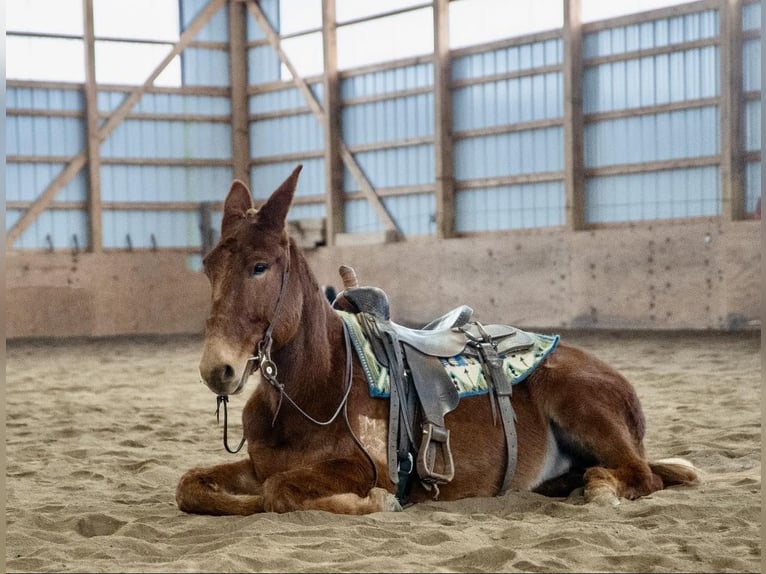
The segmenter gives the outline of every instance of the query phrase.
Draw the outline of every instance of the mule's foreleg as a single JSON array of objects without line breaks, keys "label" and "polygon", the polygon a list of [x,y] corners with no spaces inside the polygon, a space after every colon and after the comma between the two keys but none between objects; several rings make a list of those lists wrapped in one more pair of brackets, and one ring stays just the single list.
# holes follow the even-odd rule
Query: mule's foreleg
[{"label": "mule's foreleg", "polygon": [[356,461],[348,459],[334,459],[273,475],[266,480],[263,486],[264,506],[266,511],[277,512],[286,512],[298,510],[322,510],[340,514],[358,515],[384,511],[399,511],[401,507],[395,497],[384,489],[376,487],[371,488],[371,477],[368,469]]},{"label": "mule's foreleg", "polygon": [[176,499],[179,509],[187,513],[218,515],[247,515],[264,511],[264,499],[262,493],[262,485],[258,483],[254,475],[251,462],[249,458],[239,461],[210,467],[194,468],[186,472],[179,481],[176,491]]}]

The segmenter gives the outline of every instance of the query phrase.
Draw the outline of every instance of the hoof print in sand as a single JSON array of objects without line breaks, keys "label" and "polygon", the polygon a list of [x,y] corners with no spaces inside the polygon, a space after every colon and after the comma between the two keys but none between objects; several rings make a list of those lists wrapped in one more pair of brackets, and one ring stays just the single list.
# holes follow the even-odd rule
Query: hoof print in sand
[{"label": "hoof print in sand", "polygon": [[113,534],[127,523],[125,522],[104,514],[90,514],[79,519],[76,524],[75,529],[81,535],[88,538],[96,536],[105,536]]}]

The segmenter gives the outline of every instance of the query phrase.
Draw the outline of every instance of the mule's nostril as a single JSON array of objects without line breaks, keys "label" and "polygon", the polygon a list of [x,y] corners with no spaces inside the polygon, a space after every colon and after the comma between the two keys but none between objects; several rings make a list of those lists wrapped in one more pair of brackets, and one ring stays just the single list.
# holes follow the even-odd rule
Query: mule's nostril
[{"label": "mule's nostril", "polygon": [[234,378],[235,372],[233,367],[227,364],[223,368],[223,376],[224,380],[229,380]]}]

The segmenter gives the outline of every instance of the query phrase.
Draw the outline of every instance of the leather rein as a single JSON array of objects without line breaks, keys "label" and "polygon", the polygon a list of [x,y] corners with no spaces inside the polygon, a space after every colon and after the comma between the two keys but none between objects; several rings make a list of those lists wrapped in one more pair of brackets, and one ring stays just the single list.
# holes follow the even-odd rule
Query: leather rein
[{"label": "leather rein", "polygon": [[[353,431],[348,418],[348,400],[352,386],[353,372],[353,356],[349,331],[345,323],[341,320],[344,336],[346,361],[344,371],[345,390],[342,398],[333,415],[325,421],[321,421],[311,416],[294,401],[286,391],[284,385],[277,380],[278,370],[276,365],[271,358],[271,351],[273,343],[272,333],[276,321],[283,306],[284,296],[289,281],[290,267],[290,247],[288,242],[286,264],[282,276],[280,290],[272,318],[265,330],[262,338],[257,347],[257,352],[248,359],[238,387],[243,388],[246,381],[255,369],[259,369],[262,375],[279,393],[279,400],[272,421],[272,428],[275,424],[285,398],[304,418],[319,426],[327,426],[333,423],[342,411],[347,427],[355,443],[362,451],[372,466],[373,472],[373,487],[377,484],[378,476],[377,467],[370,454]],[[228,443],[228,395],[217,395],[216,420],[220,422],[219,415],[221,404],[223,404],[224,420],[223,441],[226,451],[232,454],[239,453],[246,440],[244,434],[236,448],[232,449]]]}]

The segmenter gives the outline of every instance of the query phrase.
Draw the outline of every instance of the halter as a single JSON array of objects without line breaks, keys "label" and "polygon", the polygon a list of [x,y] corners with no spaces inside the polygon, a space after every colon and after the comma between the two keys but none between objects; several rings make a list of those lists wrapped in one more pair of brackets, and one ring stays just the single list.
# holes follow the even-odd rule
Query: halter
[{"label": "halter", "polygon": [[[274,311],[272,315],[272,320],[268,323],[263,335],[257,347],[257,352],[248,358],[238,386],[241,389],[255,368],[259,368],[264,377],[274,386],[280,385],[276,382],[277,368],[275,364],[271,359],[271,350],[273,342],[272,334],[275,322],[283,306],[284,296],[289,281],[290,265],[290,248],[288,240],[286,255],[286,264],[282,276],[280,289]],[[245,441],[244,435],[235,449],[231,449],[228,443],[228,414],[227,409],[228,395],[217,395],[216,418],[218,423],[221,403],[224,407],[224,427],[223,440],[225,449],[232,454],[239,453]],[[281,405],[281,395],[279,404]],[[272,425],[276,419],[276,414]]]},{"label": "halter", "polygon": [[[343,328],[346,360],[344,371],[345,391],[340,403],[332,416],[327,421],[320,421],[310,415],[297,404],[285,390],[284,385],[277,380],[278,370],[276,365],[271,358],[271,353],[273,342],[272,333],[277,319],[283,306],[284,296],[288,285],[290,269],[290,246],[288,240],[287,253],[287,262],[282,275],[280,290],[272,317],[265,330],[263,336],[258,344],[256,353],[248,358],[240,381],[239,388],[243,388],[245,383],[255,368],[259,369],[262,375],[279,393],[279,399],[272,423],[273,428],[285,398],[306,419],[319,426],[327,426],[334,422],[342,411],[347,427],[355,443],[362,451],[372,466],[373,472],[373,488],[377,483],[378,475],[377,468],[370,454],[353,431],[348,418],[348,400],[352,386],[353,374],[353,356],[350,335],[345,322],[341,321]],[[216,419],[219,423],[219,410],[223,403],[224,419],[223,443],[226,451],[232,454],[238,453],[244,445],[246,439],[243,435],[237,447],[233,450],[228,444],[228,414],[227,409],[228,395],[217,395]]]}]

